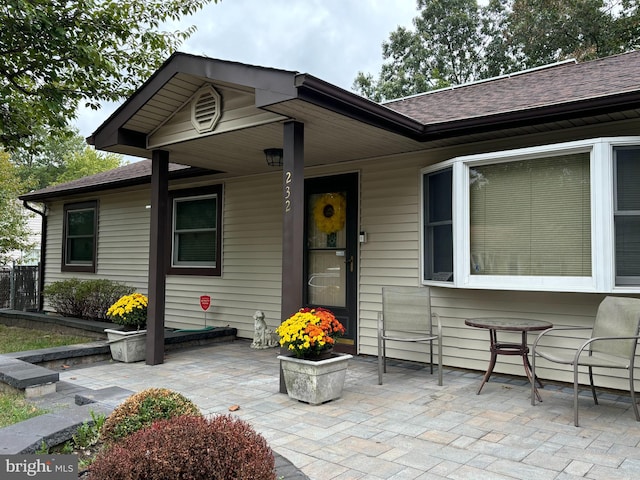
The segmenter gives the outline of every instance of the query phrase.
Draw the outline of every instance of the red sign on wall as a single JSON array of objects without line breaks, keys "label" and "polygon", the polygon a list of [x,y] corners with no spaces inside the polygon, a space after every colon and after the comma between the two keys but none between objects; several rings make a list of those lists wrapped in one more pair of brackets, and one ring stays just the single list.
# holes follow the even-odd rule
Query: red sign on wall
[{"label": "red sign on wall", "polygon": [[200,304],[201,308],[205,311],[209,309],[211,302],[211,297],[207,295],[203,295],[201,296],[200,297]]}]

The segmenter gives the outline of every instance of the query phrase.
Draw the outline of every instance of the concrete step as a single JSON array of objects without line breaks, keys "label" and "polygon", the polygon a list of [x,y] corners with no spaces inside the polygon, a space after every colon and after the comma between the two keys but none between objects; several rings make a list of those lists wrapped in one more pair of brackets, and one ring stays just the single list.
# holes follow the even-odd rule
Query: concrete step
[{"label": "concrete step", "polygon": [[18,359],[3,355],[0,355],[0,383],[4,384],[14,391],[22,392],[28,398],[54,393],[56,390],[56,384],[59,380],[59,373],[44,367],[32,364]]}]

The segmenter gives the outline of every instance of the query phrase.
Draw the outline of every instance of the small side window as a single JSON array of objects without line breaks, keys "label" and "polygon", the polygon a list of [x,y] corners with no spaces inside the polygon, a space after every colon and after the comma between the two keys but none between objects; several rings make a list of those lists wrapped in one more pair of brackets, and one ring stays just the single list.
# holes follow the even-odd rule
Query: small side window
[{"label": "small side window", "polygon": [[83,272],[95,273],[96,269],[98,217],[98,205],[96,201],[68,204],[64,206],[63,244],[62,261],[62,271]]},{"label": "small side window", "polygon": [[424,272],[424,280],[453,282],[453,257],[452,202],[452,168],[441,170],[423,175],[424,215]]},{"label": "small side window", "polygon": [[616,285],[640,285],[640,191],[638,187],[640,180],[640,147],[634,146],[632,147],[614,147],[615,192],[614,197],[615,253]]}]

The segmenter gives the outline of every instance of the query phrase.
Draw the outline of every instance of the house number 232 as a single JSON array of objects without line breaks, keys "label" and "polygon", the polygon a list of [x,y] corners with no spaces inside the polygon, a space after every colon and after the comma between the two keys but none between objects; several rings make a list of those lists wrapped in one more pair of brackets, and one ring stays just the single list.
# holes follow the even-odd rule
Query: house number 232
[{"label": "house number 232", "polygon": [[289,170],[285,174],[284,198],[285,204],[285,212],[289,212],[291,209],[291,188],[289,184],[292,182],[292,174]]}]

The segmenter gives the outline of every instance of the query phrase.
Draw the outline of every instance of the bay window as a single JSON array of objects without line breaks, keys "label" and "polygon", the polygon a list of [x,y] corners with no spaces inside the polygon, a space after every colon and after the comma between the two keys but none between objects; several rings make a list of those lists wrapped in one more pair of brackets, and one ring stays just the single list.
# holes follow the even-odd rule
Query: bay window
[{"label": "bay window", "polygon": [[640,137],[589,140],[456,158],[422,170],[422,258],[423,283],[457,287],[526,290],[571,291],[632,291],[640,288],[640,144]]}]

